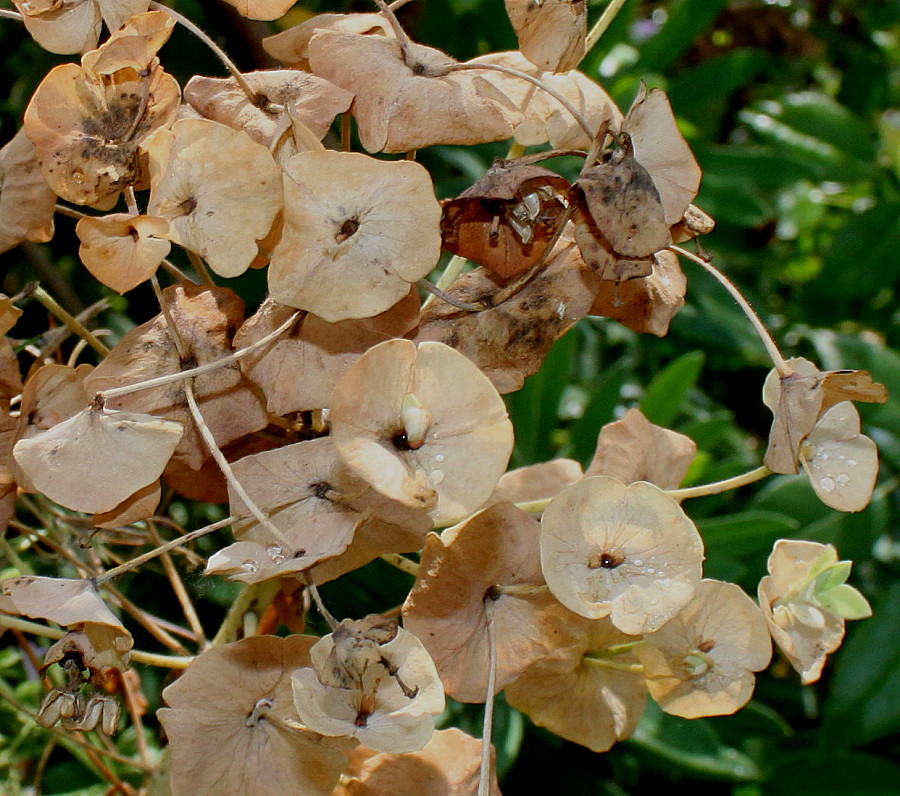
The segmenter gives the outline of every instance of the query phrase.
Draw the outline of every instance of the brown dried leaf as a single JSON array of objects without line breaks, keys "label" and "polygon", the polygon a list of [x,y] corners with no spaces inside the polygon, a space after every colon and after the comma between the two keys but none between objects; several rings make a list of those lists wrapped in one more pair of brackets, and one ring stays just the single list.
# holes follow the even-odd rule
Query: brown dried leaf
[{"label": "brown dried leaf", "polygon": [[313,312],[330,322],[376,315],[389,309],[409,293],[411,284],[426,276],[437,263],[440,253],[440,207],[434,196],[430,175],[420,164],[409,161],[381,161],[359,153],[324,151],[299,153],[286,164],[284,184],[285,206],[284,233],[274,252],[269,271],[269,287],[272,298],[281,303]]},{"label": "brown dried leaf", "polygon": [[85,53],[82,59],[82,66],[88,71],[97,74],[109,75],[121,69],[130,68],[140,73],[149,72],[152,67],[158,64],[156,54],[166,42],[175,26],[175,19],[165,11],[156,10],[131,16],[122,27],[114,31],[108,40],[96,50]]},{"label": "brown dried leaf", "polygon": [[118,213],[101,217],[81,218],[76,226],[76,232],[81,242],[79,256],[86,267],[101,283],[122,294],[136,287],[153,276],[163,259],[169,254],[171,243],[163,239],[168,235],[169,225],[165,219],[142,215],[134,216],[127,213]]},{"label": "brown dried leaf", "polygon": [[417,44],[411,44],[413,63],[407,64],[398,41],[389,38],[318,30],[308,44],[312,72],[357,95],[352,109],[363,148],[370,152],[404,152],[438,144],[477,144],[509,138],[518,116],[506,97],[482,77],[469,71],[451,73],[449,69],[457,62],[440,51]]},{"label": "brown dried leaf", "polygon": [[0,151],[0,253],[7,251],[23,241],[46,242],[53,238],[56,195],[47,183],[40,170],[35,148],[23,127]]},{"label": "brown dried leaf", "polygon": [[24,124],[27,135],[35,145],[45,179],[60,197],[79,204],[111,206],[125,187],[142,185],[146,177],[139,148],[142,141],[156,129],[171,124],[177,111],[180,95],[179,84],[159,67],[142,79],[133,69],[122,69],[109,76],[96,75],[74,64],[63,64],[52,69],[38,87],[25,112]]},{"label": "brown dried leaf", "polygon": [[587,14],[585,0],[505,0],[506,10],[517,36],[521,53],[538,68],[553,72],[564,72],[575,68],[585,55],[585,41],[587,33]]},{"label": "brown dried leaf", "polygon": [[604,425],[599,435],[597,449],[584,476],[604,475],[613,477],[626,484],[642,481],[647,481],[663,489],[674,489],[679,486],[696,454],[697,446],[693,440],[683,434],[654,425],[636,408],[632,408],[619,420]]},{"label": "brown dried leaf", "polygon": [[150,158],[151,192],[147,213],[170,221],[170,239],[203,257],[217,274],[227,277],[237,276],[244,272],[257,254],[257,241],[266,237],[283,205],[280,171],[266,148],[256,143],[245,133],[208,120],[181,120],[168,129],[160,130],[144,143]]},{"label": "brown dried leaf", "polygon": [[95,527],[112,529],[126,526],[154,515],[161,498],[161,482],[157,480],[136,492],[110,511],[96,514],[92,518]]},{"label": "brown dried leaf", "polygon": [[92,0],[73,0],[67,3],[63,0],[13,0],[15,6],[22,14],[25,27],[28,32],[41,47],[54,54],[72,54],[86,51],[96,46],[101,30],[101,15],[99,5]]},{"label": "brown dried leaf", "polygon": [[157,713],[170,740],[172,761],[171,790],[173,796],[192,796],[198,793],[215,793],[224,796],[270,796],[275,793],[293,792],[318,796],[329,796],[346,764],[345,744],[287,724],[294,715],[289,677],[296,668],[309,665],[309,651],[317,639],[307,636],[256,636],[202,652],[180,678],[162,692],[168,706]]},{"label": "brown dried leaf", "polygon": [[[441,535],[429,534],[422,552],[419,575],[403,606],[403,626],[420,638],[437,666],[447,694],[461,702],[485,702],[489,672],[489,621],[492,625],[496,654],[496,692],[517,678],[528,666],[568,639],[561,629],[570,613],[543,587],[539,553],[540,523],[510,504],[502,502],[480,512]],[[535,587],[533,591],[507,594],[497,587]],[[490,620],[485,608],[485,600],[491,601]]]}]

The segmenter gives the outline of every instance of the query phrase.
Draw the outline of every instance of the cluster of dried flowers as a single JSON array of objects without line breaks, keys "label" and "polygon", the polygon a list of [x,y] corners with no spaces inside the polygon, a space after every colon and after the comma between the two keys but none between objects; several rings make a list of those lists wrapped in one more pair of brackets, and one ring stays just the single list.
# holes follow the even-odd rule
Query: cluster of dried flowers
[{"label": "cluster of dried flowers", "polygon": [[[84,54],[48,73],[30,101],[21,131],[0,152],[0,246],[50,239],[58,199],[91,209],[77,222],[81,261],[95,278],[120,294],[152,279],[162,309],[156,318],[127,332],[96,367],[36,360],[23,381],[9,341],[2,346],[2,513],[10,518],[18,495],[37,492],[102,529],[134,527],[155,519],[163,488],[192,500],[229,503],[234,542],[208,558],[207,575],[272,585],[270,629],[304,627],[295,596],[381,557],[421,551],[415,582],[402,609],[403,627],[379,615],[331,623],[328,636],[218,635],[165,690],[160,719],[170,742],[171,792],[357,794],[497,792],[482,745],[457,730],[433,730],[446,698],[488,703],[503,689],[510,704],[559,735],[601,752],[633,732],[649,694],[667,712],[688,718],[732,713],[747,702],[775,641],[807,683],[816,679],[843,635],[844,621],[869,612],[833,548],[812,542],[778,542],[755,603],[736,585],[703,578],[704,542],[680,503],[691,491],[677,491],[697,449],[685,436],[653,425],[636,409],[602,429],[590,468],[562,459],[506,473],[514,435],[502,398],[538,370],[550,346],[583,316],[604,314],[638,331],[664,336],[687,288],[673,246],[712,229],[712,220],[692,204],[702,176],[662,91],[643,89],[624,116],[597,84],[575,69],[587,49],[583,0],[506,1],[522,49],[462,63],[410,40],[391,13],[318,16],[263,41],[285,69],[216,79],[196,76],[182,89],[156,57],[178,16],[145,0],[76,0],[67,3],[14,1],[30,34],[51,52]],[[198,536],[196,532],[106,573],[97,559],[78,561],[80,580],[20,576],[3,581],[0,613],[55,622],[67,630],[48,652],[44,667],[59,662],[68,682],[49,691],[38,716],[42,724],[114,732],[118,705],[103,689],[128,669],[132,637],[101,596],[123,605],[109,579]],[[804,466],[824,503],[852,512],[868,504],[878,458],[850,401],[884,401],[884,388],[859,371],[822,372],[805,360],[782,360],[778,354],[763,397],[775,415],[764,472],[792,473]],[[402,153],[437,144],[467,145],[512,139],[512,153],[456,198],[439,203],[428,171],[417,163],[350,151],[350,118],[367,153]],[[213,284],[205,267],[224,279],[267,266],[270,296],[250,318],[234,290]],[[449,277],[423,305],[417,289],[438,264],[443,248],[478,267]],[[166,259],[173,243],[187,251],[204,280],[159,287],[155,272],[179,273]],[[540,165],[542,145],[585,160],[574,184]],[[257,20],[281,17],[292,0],[228,0]],[[322,144],[338,115],[343,119],[340,151]],[[18,310],[5,299],[2,331],[10,331]],[[113,32],[98,48],[101,20]]]}]

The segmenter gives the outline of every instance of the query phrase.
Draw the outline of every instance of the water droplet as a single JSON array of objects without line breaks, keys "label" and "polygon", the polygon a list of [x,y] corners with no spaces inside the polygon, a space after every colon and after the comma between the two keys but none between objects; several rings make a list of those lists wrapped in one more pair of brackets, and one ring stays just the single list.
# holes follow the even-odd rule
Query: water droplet
[{"label": "water droplet", "polygon": [[658,600],[657,598],[653,598],[649,600],[649,605],[654,606],[658,604]]},{"label": "water droplet", "polygon": [[442,470],[435,470],[430,473],[432,483],[436,486],[442,483],[445,476]]},{"label": "water droplet", "polygon": [[823,461],[828,460],[830,457],[828,453],[822,452],[822,453],[818,455],[818,458]]},{"label": "water droplet", "polygon": [[24,2],[20,4],[21,11],[25,14],[29,14],[33,11],[34,7],[31,2]]},{"label": "water droplet", "polygon": [[836,478],[837,484],[843,486],[849,483],[850,479],[849,475],[844,473],[840,473]]},{"label": "water droplet", "polygon": [[274,544],[267,546],[266,550],[267,554],[274,564],[284,563],[287,557],[284,548],[280,545]]},{"label": "water droplet", "polygon": [[73,171],[72,177],[74,182],[78,184],[83,184],[85,181],[85,177],[84,173],[80,170],[76,170]]},{"label": "water droplet", "polygon": [[257,561],[251,560],[244,560],[240,566],[241,573],[252,574],[256,573],[261,569]]},{"label": "water droplet", "polygon": [[445,460],[445,456],[442,454],[436,454],[435,456],[435,460],[439,463],[443,462]]},{"label": "water droplet", "polygon": [[659,570],[655,572],[658,577],[662,577],[664,575],[664,571],[662,570]]},{"label": "water droplet", "polygon": [[654,632],[659,628],[661,623],[659,615],[650,615],[647,619],[645,627],[647,632]]},{"label": "water droplet", "polygon": [[848,459],[847,462],[848,467],[854,468],[857,464],[857,461],[854,459]]},{"label": "water droplet", "polygon": [[665,588],[667,588],[672,585],[671,584],[671,579],[667,578],[665,578],[661,581],[661,585]]},{"label": "water droplet", "polygon": [[824,492],[828,493],[832,492],[835,488],[835,482],[833,478],[829,476],[825,476],[819,480],[819,486]]},{"label": "water droplet", "polygon": [[634,563],[635,566],[639,567],[643,565],[643,563],[642,559],[634,559],[633,563]]}]

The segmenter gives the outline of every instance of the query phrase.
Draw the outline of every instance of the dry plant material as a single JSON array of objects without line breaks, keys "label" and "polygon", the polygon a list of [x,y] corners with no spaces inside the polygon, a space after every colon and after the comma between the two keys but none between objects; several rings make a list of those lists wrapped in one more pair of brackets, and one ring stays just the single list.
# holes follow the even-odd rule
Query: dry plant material
[{"label": "dry plant material", "polygon": [[292,678],[295,705],[302,724],[324,735],[355,738],[375,751],[401,754],[418,750],[427,744],[434,732],[434,717],[445,708],[444,692],[435,666],[421,642],[411,633],[375,614],[358,621],[344,620],[335,631],[319,640],[310,651],[311,667],[297,669]]},{"label": "dry plant material", "polygon": [[175,449],[183,433],[183,424],[149,415],[90,407],[38,435],[19,441],[12,451],[17,463],[25,473],[33,487],[54,501],[70,509],[90,513],[99,513],[111,510],[134,493],[158,479]]},{"label": "dry plant material", "polygon": [[310,71],[309,58],[309,41],[318,30],[331,30],[336,32],[366,35],[377,35],[394,38],[394,33],[385,17],[378,13],[366,13],[348,14],[327,13],[316,15],[279,33],[262,39],[263,49],[272,57],[291,68]]},{"label": "dry plant material", "polygon": [[159,66],[143,77],[132,68],[125,68],[108,75],[97,74],[74,64],[63,64],[52,69],[38,87],[25,111],[24,126],[27,134],[34,144],[44,177],[58,196],[75,203],[111,207],[125,187],[143,187],[147,176],[139,146],[152,132],[173,122],[178,108],[180,89],[177,82]]},{"label": "dry plant material", "polygon": [[769,469],[777,473],[797,473],[802,444],[825,412],[836,404],[845,401],[857,401],[883,403],[887,400],[887,392],[883,384],[873,382],[869,372],[854,370],[820,371],[814,364],[803,358],[792,358],[786,361],[791,373],[780,376],[774,370],[769,373],[763,389],[763,403],[775,414],[764,462]]},{"label": "dry plant material", "polygon": [[[533,663],[520,678],[506,688],[505,695],[509,704],[527,714],[533,722],[568,740],[578,743],[596,752],[606,751],[618,741],[630,737],[633,733],[646,703],[646,686],[633,653],[617,650],[617,646],[632,643],[634,638],[621,632],[607,619],[589,621],[582,620],[574,626],[574,640]],[[612,666],[602,665],[611,661]]]},{"label": "dry plant material", "polygon": [[586,476],[604,475],[613,477],[626,484],[642,481],[647,481],[663,489],[674,489],[679,486],[696,454],[697,446],[688,436],[651,424],[639,409],[633,407],[619,420],[606,424],[599,433],[597,449],[590,464],[585,472]]},{"label": "dry plant material", "polygon": [[[178,372],[183,368],[215,362],[232,353],[231,336],[243,319],[243,302],[228,288],[213,288],[185,283],[166,288],[163,292],[165,302],[186,349],[186,361],[182,362],[163,314],[127,333],[86,380],[85,388],[90,394]],[[194,378],[194,390],[203,417],[220,447],[245,435],[266,427],[268,418],[261,401],[236,366],[216,368]],[[194,470],[199,469],[210,454],[206,445],[200,437],[189,411],[182,380],[158,387],[136,391],[107,401],[108,408],[148,414],[185,424],[185,432],[174,454]]]},{"label": "dry plant material", "polygon": [[269,290],[274,301],[313,312],[330,322],[374,316],[387,310],[410,293],[410,285],[425,277],[437,263],[440,253],[440,210],[427,169],[412,161],[381,161],[359,153],[322,151],[300,153],[286,162],[284,184],[285,209],[283,238],[274,251],[269,271]]},{"label": "dry plant material", "polygon": [[484,374],[469,359],[443,344],[430,342],[415,344],[407,340],[389,340],[374,347],[356,361],[335,386],[331,406],[332,438],[340,456],[351,469],[381,493],[409,506],[428,509],[435,523],[450,524],[467,516],[486,502],[507,465],[513,447],[513,430],[502,399]]},{"label": "dry plant material", "polygon": [[705,579],[700,584],[695,598],[685,609],[656,632],[645,635],[645,644],[635,647],[634,654],[642,662],[650,694],[665,712],[685,718],[732,714],[750,701],[755,685],[755,672],[767,667],[772,654],[771,643],[760,608],[736,584]]},{"label": "dry plant material", "polygon": [[309,129],[318,140],[324,138],[336,116],[347,111],[353,100],[352,94],[312,74],[294,70],[272,70],[244,74],[243,78],[257,96],[253,103],[234,78],[191,77],[184,90],[184,100],[205,117],[236,129],[244,130],[256,142],[272,149],[291,121],[300,122]]},{"label": "dry plant material", "polygon": [[142,215],[134,216],[123,212],[101,217],[80,219],[76,227],[76,232],[81,242],[79,256],[85,266],[98,281],[121,294],[128,292],[153,276],[162,261],[170,253],[171,243],[166,239],[170,224],[164,219]]},{"label": "dry plant material", "polygon": [[813,429],[800,447],[800,459],[809,476],[813,489],[825,505],[838,510],[851,512],[863,510],[870,502],[878,474],[878,454],[876,445],[870,438],[860,433],[860,418],[857,410],[848,400],[835,405],[823,413]]},{"label": "dry plant material", "polygon": [[569,183],[553,172],[537,166],[495,159],[491,167],[477,183],[443,206],[441,226],[444,248],[485,267],[504,279],[526,271],[540,260],[556,237],[556,232],[566,208],[563,199],[569,188]]},{"label": "dry plant material", "polygon": [[547,266],[512,296],[493,305],[493,297],[502,290],[484,269],[476,269],[458,278],[448,290],[448,294],[459,301],[480,304],[489,308],[475,313],[457,309],[448,303],[436,301],[424,311],[416,339],[420,341],[434,340],[455,348],[472,360],[491,381],[499,392],[504,394],[521,389],[525,378],[539,370],[552,344],[589,311],[601,281],[585,264],[576,246],[566,240],[554,252]]},{"label": "dry plant material", "polygon": [[[482,76],[507,96],[521,111],[523,118],[516,126],[513,133],[516,142],[525,147],[549,143],[552,149],[589,149],[592,141],[581,126],[561,103],[547,92],[518,77],[491,70],[485,70]],[[511,51],[479,56],[468,63],[492,64],[514,69],[536,78],[562,96],[575,108],[593,130],[607,129],[620,130],[624,117],[604,89],[581,72],[574,70],[557,74],[538,69],[519,52]]]},{"label": "dry plant material", "polygon": [[622,281],[614,280],[603,280],[589,314],[611,318],[637,333],[647,333],[662,337],[668,333],[670,322],[685,304],[687,281],[680,267],[677,255],[667,250],[662,250],[653,255],[650,275]]},{"label": "dry plant material", "polygon": [[518,39],[520,51],[529,61],[540,69],[555,72],[564,72],[574,69],[584,57],[586,52],[587,18],[586,4],[584,0],[505,0],[506,11]]},{"label": "dry plant material", "polygon": [[509,471],[502,476],[491,498],[490,503],[507,502],[515,503],[527,501],[539,500],[554,496],[568,486],[582,479],[583,473],[580,463],[570,459],[562,458],[526,466]]},{"label": "dry plant material", "polygon": [[170,130],[160,130],[144,143],[150,158],[151,192],[147,213],[169,220],[171,240],[202,256],[219,276],[234,277],[244,272],[257,255],[257,242],[268,234],[283,204],[280,171],[266,148],[256,143],[243,131],[235,130],[213,121],[186,119],[175,123]]},{"label": "dry plant material", "polygon": [[106,512],[95,513],[91,521],[95,527],[111,529],[120,528],[154,515],[161,499],[161,482],[156,480],[128,497],[119,504]]},{"label": "dry plant material", "polygon": [[[300,316],[294,326],[261,351],[244,357],[240,362],[243,373],[261,388],[266,397],[267,410],[273,415],[281,416],[294,412],[325,408],[329,405],[332,388],[354,361],[372,346],[387,339],[404,335],[417,325],[419,311],[418,296],[414,289],[391,309],[371,318],[330,323],[310,313]],[[288,319],[295,310],[268,298],[256,313],[247,320],[235,336],[234,344],[236,349],[244,348],[272,332]]]},{"label": "dry plant material", "polygon": [[352,109],[362,146],[369,152],[404,152],[438,144],[478,144],[509,138],[519,117],[507,97],[481,76],[470,71],[452,72],[455,61],[441,51],[413,43],[409,44],[410,61],[405,60],[403,49],[396,39],[318,30],[309,43],[309,56],[312,72],[356,95]]},{"label": "dry plant material", "polygon": [[[561,629],[570,613],[545,589],[540,563],[540,524],[507,502],[486,509],[440,535],[429,534],[422,552],[418,578],[403,607],[404,627],[420,638],[436,663],[446,694],[462,702],[484,702],[487,695],[490,644],[488,622],[492,622],[496,649],[495,691],[500,691],[532,664],[568,639]],[[485,610],[485,601],[492,601],[491,620]]]},{"label": "dry plant material", "polygon": [[261,20],[266,21],[275,20],[281,17],[295,4],[297,0],[224,0],[230,5],[234,7],[240,15],[255,20]]},{"label": "dry plant material", "polygon": [[321,796],[330,794],[346,764],[346,746],[288,723],[296,716],[292,702],[290,676],[296,668],[309,665],[309,651],[317,639],[296,635],[287,638],[256,636],[205,651],[198,656],[179,679],[164,689],[163,698],[168,706],[157,713],[169,738],[172,762],[170,787],[173,796],[187,796],[198,793],[215,793],[224,796],[265,796],[286,791]]},{"label": "dry plant material", "polygon": [[156,54],[167,41],[175,26],[175,19],[166,12],[157,10],[139,14],[132,17],[120,28],[114,31],[108,40],[99,48],[85,54],[82,59],[82,66],[91,73],[108,75],[125,68],[131,68],[140,74],[149,73],[153,67],[159,66]]},{"label": "dry plant material", "polygon": [[759,603],[773,639],[806,684],[817,681],[821,675],[827,656],[841,645],[844,635],[846,619],[860,619],[871,615],[871,609],[863,596],[853,587],[845,583],[850,572],[851,561],[839,561],[834,546],[808,541],[778,540],[768,560],[768,575],[760,581],[758,592]]},{"label": "dry plant material", "polygon": [[702,576],[703,543],[694,525],[677,503],[659,488],[647,482],[637,482],[627,486],[612,477],[597,476],[587,478],[564,490],[551,501],[542,517],[541,559],[543,572],[550,590],[570,610],[592,619],[609,616],[614,625],[625,633],[640,634],[658,629],[691,601]]},{"label": "dry plant material", "polygon": [[24,241],[45,242],[52,239],[54,231],[54,217],[56,196],[42,175],[34,145],[27,136],[24,129],[20,129],[12,139],[0,149],[0,253],[7,251]]},{"label": "dry plant material", "polygon": [[[481,741],[454,727],[448,729],[435,731],[430,741],[420,750],[402,755],[376,752],[361,746],[350,753],[350,766],[334,796],[446,796],[470,796],[477,792],[481,761]],[[500,796],[496,773],[491,774],[489,796]]]}]

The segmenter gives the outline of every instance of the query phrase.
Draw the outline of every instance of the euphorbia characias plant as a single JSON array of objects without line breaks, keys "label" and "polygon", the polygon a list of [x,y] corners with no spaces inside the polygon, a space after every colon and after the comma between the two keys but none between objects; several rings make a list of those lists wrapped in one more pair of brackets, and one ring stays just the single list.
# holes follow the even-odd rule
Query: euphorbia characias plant
[{"label": "euphorbia characias plant", "polygon": [[[123,715],[141,741],[136,768],[150,782],[166,776],[172,793],[266,794],[286,788],[302,794],[415,792],[392,780],[405,758],[433,768],[448,793],[498,793],[490,746],[493,699],[501,691],[539,726],[598,752],[633,734],[649,696],[670,714],[688,718],[732,713],[746,704],[775,644],[809,684],[843,636],[844,621],[871,613],[833,546],[801,541],[776,541],[756,602],[733,583],[703,577],[704,543],[685,502],[805,467],[822,502],[839,511],[859,511],[870,501],[878,456],[850,401],[884,402],[887,392],[863,371],[822,371],[805,359],[786,359],[735,286],[685,242],[711,231],[715,221],[693,204],[702,176],[663,90],[642,86],[631,108],[621,109],[578,66],[622,3],[614,0],[590,31],[584,0],[505,1],[521,49],[462,62],[413,41],[382,0],[373,13],[315,16],[262,42],[285,68],[244,74],[189,20],[160,3],[83,0],[61,4],[16,2],[15,18],[47,49],[81,59],[52,69],[30,99],[22,131],[0,151],[0,245],[50,239],[55,212],[75,217],[85,275],[122,294],[149,281],[159,305],[157,315],[108,346],[38,287],[1,305],[4,332],[14,331],[17,303],[36,298],[83,339],[66,364],[39,350],[22,377],[8,337],[2,353],[2,515],[47,511],[58,529],[91,528],[98,542],[52,541],[68,577],[37,576],[11,545],[0,600],[0,626],[58,640],[46,653],[47,691],[36,718],[43,726],[114,735]],[[558,459],[507,473],[516,435],[502,397],[540,370],[551,345],[588,314],[610,317],[639,332],[664,336],[687,291],[679,257],[711,273],[740,304],[773,360],[763,399],[775,416],[763,466],[725,481],[679,489],[697,445],[632,410],[602,429],[591,466]],[[317,588],[380,558],[412,575],[406,602],[361,619],[333,617]],[[233,536],[205,558],[205,576],[245,583],[214,635],[208,638],[170,554],[225,527]],[[416,149],[510,142],[481,179],[442,205]],[[161,49],[177,23],[214,48],[231,77],[196,76],[183,88],[165,70]],[[125,596],[116,579],[160,560],[190,627],[177,629]],[[134,662],[172,669],[159,714],[169,747],[162,763],[149,756]],[[482,742],[434,729],[447,697],[485,705]],[[169,510],[173,497],[228,506],[227,517],[186,529]],[[290,10],[291,0],[228,0],[244,17],[271,21]],[[269,297],[248,309],[232,278],[265,267]],[[168,648],[167,655],[131,648],[137,624]],[[537,163],[555,157],[578,159],[574,182]],[[321,639],[307,632],[311,610],[329,625]],[[180,250],[190,271],[166,259]],[[102,756],[103,740],[79,740]]]}]

